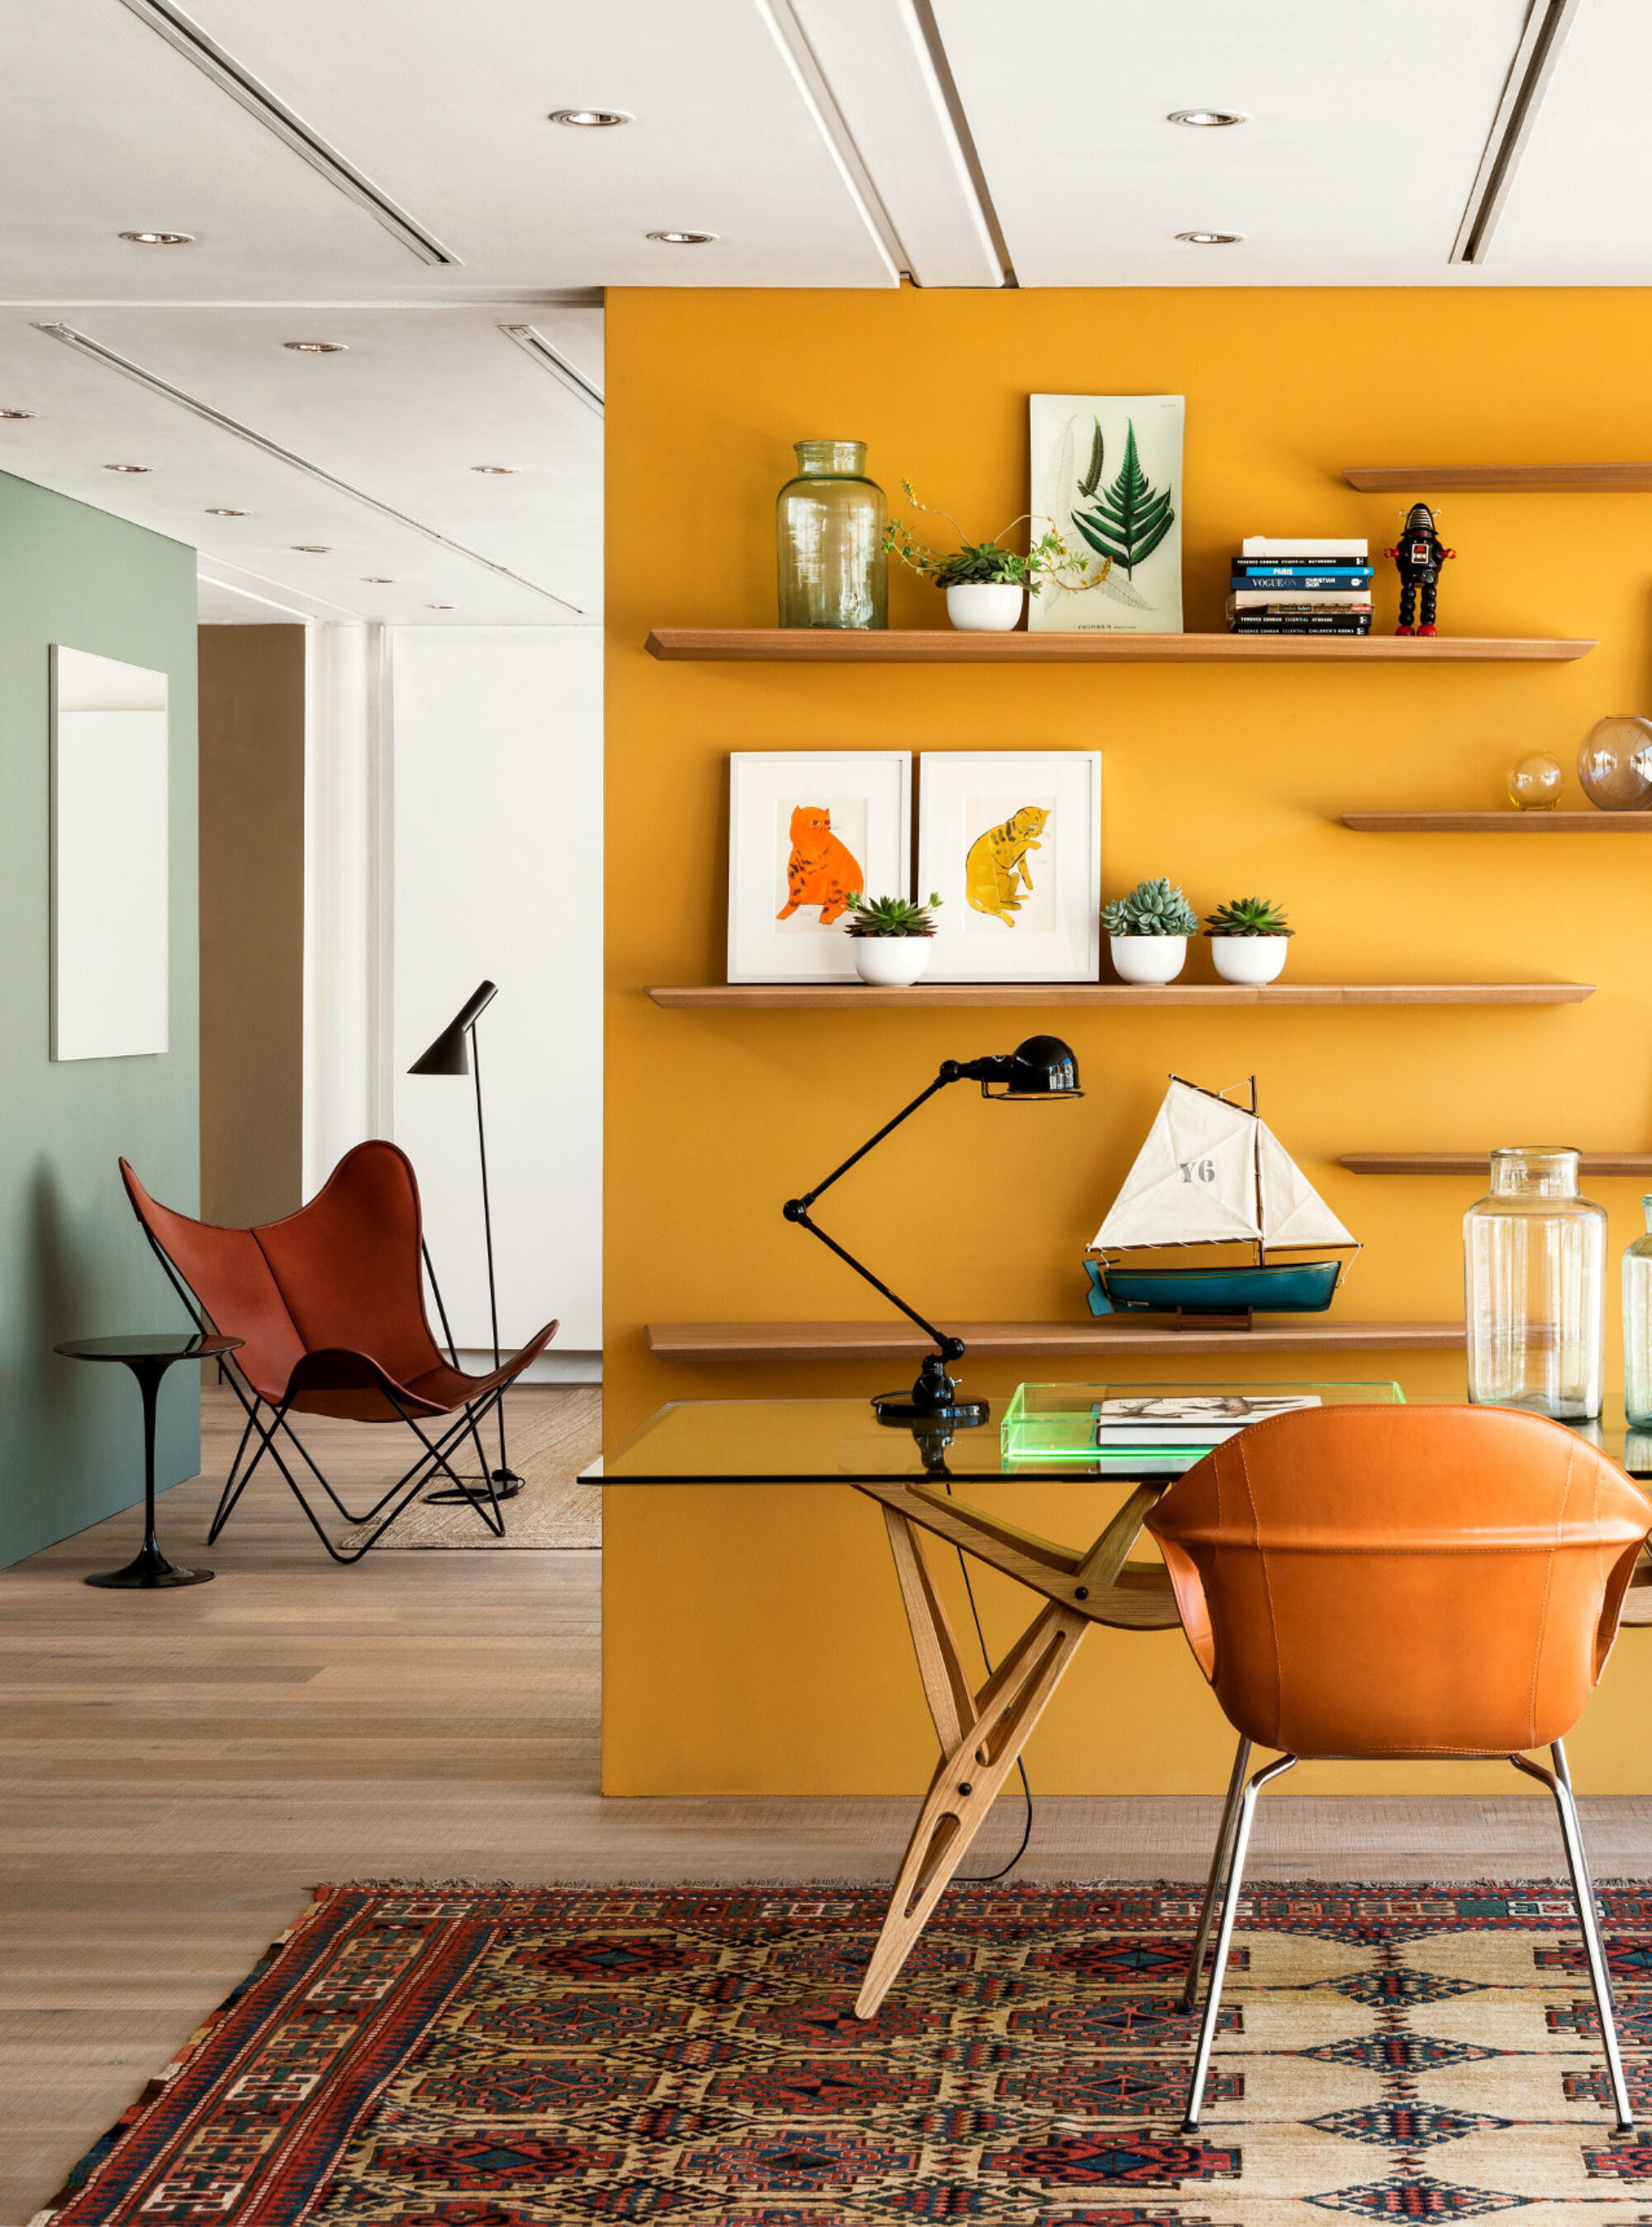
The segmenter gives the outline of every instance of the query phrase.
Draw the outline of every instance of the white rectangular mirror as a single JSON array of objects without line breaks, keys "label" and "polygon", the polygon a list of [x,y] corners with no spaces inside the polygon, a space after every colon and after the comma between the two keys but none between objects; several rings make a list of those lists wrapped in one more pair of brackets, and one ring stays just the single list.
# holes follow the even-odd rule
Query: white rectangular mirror
[{"label": "white rectangular mirror", "polygon": [[54,644],[52,650],[52,1032],[51,1057],[68,1061],[164,1053],[169,1044],[168,680],[164,673]]}]

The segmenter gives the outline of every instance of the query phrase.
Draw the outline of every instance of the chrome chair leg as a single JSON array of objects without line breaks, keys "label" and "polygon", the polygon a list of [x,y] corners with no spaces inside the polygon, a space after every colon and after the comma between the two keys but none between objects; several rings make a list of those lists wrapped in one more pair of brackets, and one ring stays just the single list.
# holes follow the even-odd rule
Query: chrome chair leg
[{"label": "chrome chair leg", "polygon": [[1196,2007],[1216,1901],[1221,1893],[1231,1852],[1252,1745],[1250,1739],[1241,1737],[1238,1742],[1201,1912],[1192,1946],[1181,2003],[1183,2012],[1191,2013]]},{"label": "chrome chair leg", "polygon": [[1256,1772],[1244,1790],[1240,1807],[1231,1862],[1204,2013],[1182,2129],[1183,2134],[1195,2134],[1198,2130],[1213,2045],[1219,2018],[1226,1969],[1241,1888],[1246,1856],[1258,1797],[1265,1786],[1295,1765],[1298,1757],[1287,1753]]},{"label": "chrome chair leg", "polygon": [[1557,1740],[1551,1748],[1555,1767],[1553,1773],[1519,1753],[1509,1758],[1515,1768],[1547,1784],[1555,1801],[1584,1941],[1585,1956],[1598,2013],[1619,2134],[1632,2134],[1635,2129],[1620,2052],[1615,2014],[1615,2004],[1601,1937],[1594,1889],[1586,1860],[1563,1744]]}]

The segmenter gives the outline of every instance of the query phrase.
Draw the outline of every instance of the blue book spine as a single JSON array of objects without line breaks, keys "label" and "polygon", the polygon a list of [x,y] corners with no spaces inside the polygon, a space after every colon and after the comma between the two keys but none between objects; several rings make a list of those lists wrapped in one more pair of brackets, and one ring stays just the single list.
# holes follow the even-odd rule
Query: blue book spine
[{"label": "blue book spine", "polygon": [[1232,577],[1234,587],[1258,587],[1276,585],[1356,587],[1368,584],[1373,577],[1373,568],[1368,565],[1278,565],[1255,566],[1234,564]]}]

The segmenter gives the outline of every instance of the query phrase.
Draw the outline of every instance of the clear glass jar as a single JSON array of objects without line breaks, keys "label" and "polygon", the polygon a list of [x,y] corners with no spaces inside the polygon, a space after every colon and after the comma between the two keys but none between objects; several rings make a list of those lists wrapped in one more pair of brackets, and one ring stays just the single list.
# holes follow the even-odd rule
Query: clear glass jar
[{"label": "clear glass jar", "polygon": [[1587,1419],[1599,1414],[1603,1400],[1604,1303],[1607,1218],[1603,1209],[1579,1196],[1579,1152],[1574,1149],[1508,1148],[1490,1155],[1491,1190],[1471,1208],[1464,1220],[1470,1401],[1520,1407],[1563,1420]]},{"label": "clear glass jar", "polygon": [[882,545],[888,513],[883,490],[864,475],[866,443],[854,441],[806,440],[794,443],[800,473],[782,488],[777,501],[779,623],[785,628],[881,629],[887,627],[887,558]]},{"label": "clear glass jar", "polygon": [[1623,1362],[1626,1420],[1631,1431],[1652,1428],[1652,1194],[1641,1200],[1648,1232],[1625,1249],[1623,1264]]}]

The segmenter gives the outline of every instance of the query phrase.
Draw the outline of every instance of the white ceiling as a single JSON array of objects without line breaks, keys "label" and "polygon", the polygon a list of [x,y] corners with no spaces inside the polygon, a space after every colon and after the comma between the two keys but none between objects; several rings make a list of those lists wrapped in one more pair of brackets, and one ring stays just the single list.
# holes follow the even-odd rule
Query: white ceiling
[{"label": "white ceiling", "polygon": [[[1563,39],[1483,264],[1449,260],[1528,15],[1528,0],[187,0],[189,25],[454,259],[426,261],[163,36],[151,17],[177,0],[0,0],[0,405],[38,413],[0,426],[0,465],[199,546],[206,616],[259,619],[290,612],[438,623],[580,623],[600,615],[601,420],[498,329],[529,322],[598,388],[604,285],[928,286],[1652,284],[1652,149],[1640,116],[1652,67],[1649,0],[1567,0]],[[584,105],[628,110],[635,120],[609,131],[556,126],[547,112]],[[1169,125],[1168,111],[1202,104],[1244,112],[1241,128],[1200,131]],[[120,372],[109,354],[258,437],[259,445]],[[188,247],[136,247],[117,235],[137,228],[193,233]],[[1234,246],[1188,247],[1174,233],[1197,228],[1244,233]],[[711,245],[673,248],[646,237],[665,228],[715,233]],[[341,340],[345,354],[298,356],[283,341]],[[54,323],[106,354],[87,356],[37,329]]]}]

